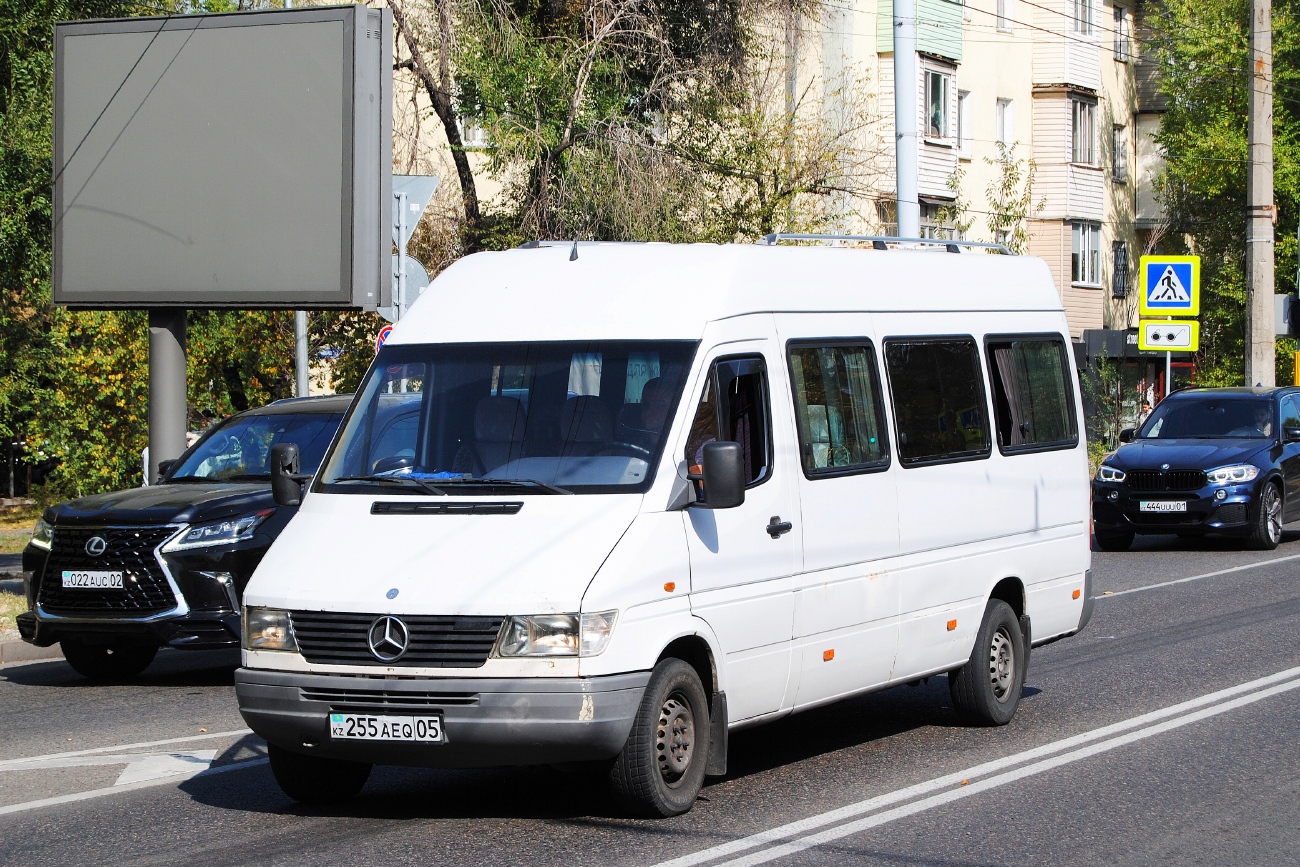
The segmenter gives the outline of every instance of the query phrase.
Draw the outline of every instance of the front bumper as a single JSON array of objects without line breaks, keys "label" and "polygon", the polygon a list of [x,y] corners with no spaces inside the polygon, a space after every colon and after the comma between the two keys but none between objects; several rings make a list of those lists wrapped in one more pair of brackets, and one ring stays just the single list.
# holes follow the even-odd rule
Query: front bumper
[{"label": "front bumper", "polygon": [[[649,671],[593,678],[441,679],[364,677],[308,674],[241,668],[234,675],[240,711],[249,726],[269,743],[293,751],[367,763],[431,767],[480,767],[543,764],[613,758],[623,749],[650,675]],[[442,716],[445,742],[438,744],[330,739],[328,720],[331,712]]]},{"label": "front bumper", "polygon": [[108,617],[70,619],[45,615],[39,609],[19,615],[16,619],[21,639],[37,646],[49,646],[70,636],[90,643],[120,641],[195,650],[235,647],[240,646],[241,624],[239,612],[230,610],[193,610],[183,615],[142,621]]},{"label": "front bumper", "polygon": [[[1248,535],[1253,528],[1258,509],[1255,485],[1207,486],[1197,491],[1183,492],[1162,491],[1156,492],[1133,492],[1126,483],[1106,483],[1094,481],[1092,485],[1092,503],[1094,526],[1104,530],[1145,534],[1202,533],[1220,533],[1230,535]],[[1142,501],[1180,501],[1186,503],[1186,512],[1148,512],[1140,510]],[[1218,491],[1224,491],[1224,499],[1215,498]]]}]

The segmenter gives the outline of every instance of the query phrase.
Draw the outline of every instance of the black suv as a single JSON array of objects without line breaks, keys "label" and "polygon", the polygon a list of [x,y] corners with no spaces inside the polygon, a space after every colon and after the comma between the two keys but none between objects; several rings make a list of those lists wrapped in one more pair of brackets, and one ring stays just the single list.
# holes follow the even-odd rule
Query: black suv
[{"label": "black suv", "polygon": [[274,504],[270,483],[270,449],[281,441],[298,445],[303,472],[314,473],[353,396],[347,395],[285,400],[238,414],[212,427],[178,459],[166,465],[160,484],[86,497],[47,508],[22,556],[30,611],[16,618],[22,639],[40,647],[59,642],[65,659],[81,674],[92,679],[133,677],[149,665],[160,647],[203,649],[240,645],[240,596],[259,561],[297,509]]},{"label": "black suv", "polygon": [[1280,543],[1282,524],[1300,517],[1300,388],[1195,388],[1173,393],[1160,403],[1138,430],[1126,429],[1120,433],[1121,447],[1102,462],[1092,484],[1093,529],[1100,548],[1110,551],[1127,550],[1136,533],[1192,536],[1214,533],[1244,537],[1256,548],[1273,549]]}]

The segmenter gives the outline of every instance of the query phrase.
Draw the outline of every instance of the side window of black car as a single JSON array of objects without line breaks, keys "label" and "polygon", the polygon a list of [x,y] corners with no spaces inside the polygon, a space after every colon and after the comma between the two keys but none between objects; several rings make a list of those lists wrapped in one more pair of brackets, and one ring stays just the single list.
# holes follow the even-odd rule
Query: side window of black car
[{"label": "side window of black car", "polygon": [[1284,441],[1287,437],[1287,429],[1300,428],[1300,407],[1294,397],[1288,397],[1283,400],[1281,405],[1282,415],[1282,420],[1281,424]]}]

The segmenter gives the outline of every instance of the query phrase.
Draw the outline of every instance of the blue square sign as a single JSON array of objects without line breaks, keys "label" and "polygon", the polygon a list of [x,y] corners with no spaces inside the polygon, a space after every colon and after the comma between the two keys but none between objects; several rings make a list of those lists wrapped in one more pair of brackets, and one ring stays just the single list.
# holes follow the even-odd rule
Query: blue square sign
[{"label": "blue square sign", "polygon": [[1199,256],[1143,256],[1140,263],[1141,277],[1141,290],[1139,312],[1145,315],[1159,315],[1179,317],[1196,317],[1199,313]]}]

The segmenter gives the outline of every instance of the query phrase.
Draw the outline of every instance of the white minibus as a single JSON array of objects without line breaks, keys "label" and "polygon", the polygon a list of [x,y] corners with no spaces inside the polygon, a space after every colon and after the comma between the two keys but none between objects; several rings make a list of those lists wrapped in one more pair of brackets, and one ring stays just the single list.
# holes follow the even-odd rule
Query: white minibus
[{"label": "white minibus", "polygon": [[375,764],[452,767],[579,763],[601,771],[629,813],[662,817],[690,810],[706,776],[726,773],[728,732],[864,693],[946,672],[956,712],[973,725],[1005,725],[1017,710],[1031,647],[1081,631],[1091,615],[1089,481],[1079,388],[1062,301],[1042,260],[977,251],[961,244],[848,246],[773,238],[761,245],[547,244],[468,256],[443,272],[400,321],[375,359],[320,469],[311,480],[298,473],[293,446],[278,446],[272,465],[277,502],[301,508],[259,565],[245,593],[243,663],[235,678],[241,713],[267,744],[275,778],[290,797],[314,803],[355,796]]}]

